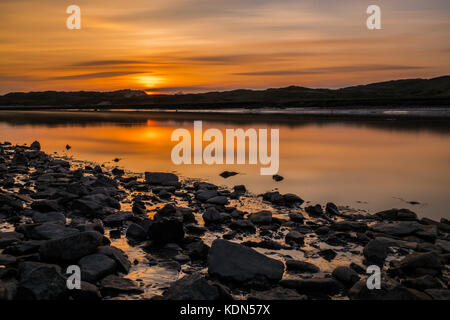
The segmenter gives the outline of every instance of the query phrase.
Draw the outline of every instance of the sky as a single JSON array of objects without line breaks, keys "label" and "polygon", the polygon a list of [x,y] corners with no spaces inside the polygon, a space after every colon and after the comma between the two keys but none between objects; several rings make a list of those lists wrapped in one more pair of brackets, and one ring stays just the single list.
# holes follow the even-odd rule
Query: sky
[{"label": "sky", "polygon": [[[450,74],[450,0],[389,0],[375,1],[353,0],[108,0],[0,0],[0,93],[54,90],[74,91],[83,90],[107,91],[130,88],[156,93],[199,92],[245,88],[255,89],[295,85],[318,88],[335,88],[403,78],[428,78]],[[373,4],[381,7],[381,30],[368,30],[366,26],[367,7]],[[67,7],[74,4],[81,8],[81,30],[70,30],[66,28]]]}]

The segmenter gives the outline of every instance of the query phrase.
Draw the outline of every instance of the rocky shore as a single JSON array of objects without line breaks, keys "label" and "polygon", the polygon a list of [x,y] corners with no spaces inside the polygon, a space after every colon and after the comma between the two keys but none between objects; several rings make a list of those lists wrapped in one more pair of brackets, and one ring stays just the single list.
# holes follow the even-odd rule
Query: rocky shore
[{"label": "rocky shore", "polygon": [[[419,217],[408,209],[393,209],[371,214],[362,213],[330,203],[323,205],[306,203],[296,194],[284,194],[274,191],[257,196],[248,192],[244,185],[236,186],[231,190],[202,181],[183,179],[172,173],[152,172],[133,174],[119,167],[106,167],[44,153],[38,141],[28,146],[16,146],[5,142],[0,144],[0,300],[27,299],[37,300],[60,299],[87,300],[110,299],[225,300],[238,299],[259,300],[353,299],[408,300],[450,299],[450,222],[444,218],[439,221]],[[381,289],[368,290],[366,268],[374,264],[381,268]],[[67,289],[67,268],[74,265],[81,268],[81,289]]]}]

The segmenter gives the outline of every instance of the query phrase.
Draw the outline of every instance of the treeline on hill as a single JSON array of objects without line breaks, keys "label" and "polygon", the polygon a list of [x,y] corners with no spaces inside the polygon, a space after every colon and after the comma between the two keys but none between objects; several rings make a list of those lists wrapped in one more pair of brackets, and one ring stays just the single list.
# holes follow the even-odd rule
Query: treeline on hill
[{"label": "treeline on hill", "polygon": [[325,107],[380,106],[450,106],[450,75],[431,79],[415,79],[397,80],[350,87],[339,89],[316,89],[294,86],[283,88],[260,90],[251,90],[241,89],[232,91],[191,94],[161,95],[146,95],[144,91],[132,90],[124,90],[109,92],[90,92],[86,91],[74,92],[59,92],[53,91],[21,93],[10,93],[0,97],[0,106],[19,107],[46,107],[69,108],[99,108],[97,109],[120,107],[146,108],[159,107],[183,109],[181,108],[224,107]]}]

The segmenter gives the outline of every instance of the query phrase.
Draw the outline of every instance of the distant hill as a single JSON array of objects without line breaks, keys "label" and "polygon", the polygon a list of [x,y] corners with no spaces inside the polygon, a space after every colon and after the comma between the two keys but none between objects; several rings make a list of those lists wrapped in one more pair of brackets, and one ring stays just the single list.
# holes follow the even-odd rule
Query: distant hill
[{"label": "distant hill", "polygon": [[5,109],[9,107],[15,109],[19,108],[28,109],[33,107],[42,108],[91,108],[104,109],[129,107],[134,108],[204,108],[247,107],[251,108],[264,107],[341,107],[376,106],[450,106],[450,75],[431,79],[412,79],[398,80],[355,86],[339,89],[314,89],[296,86],[258,90],[252,90],[242,89],[229,91],[192,94],[160,95],[146,95],[144,91],[130,90],[124,90],[109,92],[90,92],[86,91],[72,92],[59,92],[53,91],[21,93],[10,93],[0,96],[0,108]]}]

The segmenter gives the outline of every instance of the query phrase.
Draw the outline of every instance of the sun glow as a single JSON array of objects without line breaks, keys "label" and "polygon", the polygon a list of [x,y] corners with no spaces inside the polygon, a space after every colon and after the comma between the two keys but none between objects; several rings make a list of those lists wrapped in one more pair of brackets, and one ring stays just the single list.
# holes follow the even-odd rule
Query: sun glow
[{"label": "sun glow", "polygon": [[[148,88],[152,88],[156,85],[161,83],[165,80],[159,77],[151,76],[140,76],[136,78],[137,82],[138,82]],[[145,91],[146,95],[153,94],[153,93],[149,91]]]}]

